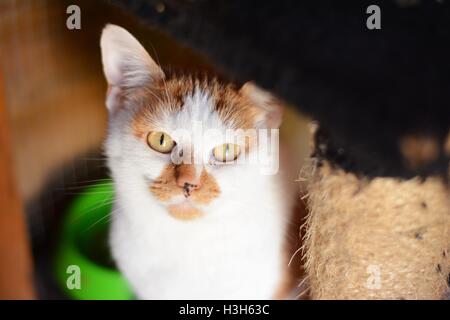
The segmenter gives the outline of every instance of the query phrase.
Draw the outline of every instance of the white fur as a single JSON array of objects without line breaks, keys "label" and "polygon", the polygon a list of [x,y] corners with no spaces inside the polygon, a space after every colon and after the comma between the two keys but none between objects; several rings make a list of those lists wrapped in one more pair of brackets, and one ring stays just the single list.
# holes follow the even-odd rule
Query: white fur
[{"label": "white fur", "polygon": [[[112,220],[111,241],[112,252],[119,267],[133,287],[138,297],[147,299],[266,299],[273,297],[282,277],[283,261],[282,250],[286,224],[289,217],[289,197],[285,196],[279,176],[263,176],[256,167],[249,165],[224,166],[218,167],[206,165],[206,169],[218,182],[221,192],[218,198],[203,208],[206,214],[202,217],[191,221],[180,221],[169,215],[164,205],[150,194],[148,180],[156,178],[171,159],[166,155],[158,154],[123,128],[128,128],[129,115],[125,112],[112,121],[106,147],[110,167],[115,183],[117,198]],[[172,118],[167,118],[160,126],[166,130],[178,123],[188,129],[191,117],[204,120],[204,127],[220,128],[224,127],[209,105],[204,97],[186,101],[193,104],[185,107],[181,113]],[[203,109],[205,112],[191,112],[196,108]],[[193,144],[198,147],[201,142],[193,140]]]},{"label": "white fur", "polygon": [[[258,167],[248,164],[214,166],[208,163],[200,164],[216,181],[220,188],[220,195],[209,204],[201,207],[205,214],[201,217],[190,221],[177,220],[169,214],[164,203],[155,198],[149,190],[149,185],[171,161],[169,155],[160,154],[148,147],[146,143],[137,139],[131,132],[132,106],[127,106],[110,117],[109,133],[105,144],[105,148],[116,191],[116,201],[112,218],[110,241],[113,255],[118,266],[130,283],[138,297],[142,299],[271,299],[279,287],[285,262],[283,254],[286,228],[292,204],[291,194],[284,190],[280,175],[270,176],[261,174]],[[215,112],[208,94],[198,90],[190,97],[185,97],[185,104],[180,112],[174,115],[162,115],[157,127],[169,134],[178,144],[177,130],[181,128],[192,132],[195,121],[201,121],[204,130],[215,129],[222,132],[227,129]],[[198,157],[208,158],[213,147],[226,142],[212,137],[206,141],[199,136],[194,136],[191,142]],[[171,200],[171,204],[183,200],[181,196]]]}]

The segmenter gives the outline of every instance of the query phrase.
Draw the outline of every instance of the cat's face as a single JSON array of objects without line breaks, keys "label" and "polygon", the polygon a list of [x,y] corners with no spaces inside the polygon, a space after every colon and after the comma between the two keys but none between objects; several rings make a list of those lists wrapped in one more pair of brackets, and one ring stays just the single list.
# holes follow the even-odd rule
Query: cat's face
[{"label": "cat's face", "polygon": [[263,128],[278,128],[281,120],[281,109],[279,103],[270,95],[249,82],[239,89],[231,85],[223,85],[216,80],[189,76],[166,75],[131,34],[117,26],[109,25],[104,29],[101,42],[104,71],[109,85],[106,103],[110,114],[110,127],[106,148],[110,166],[121,168],[123,181],[114,181],[118,183],[126,183],[127,176],[130,181],[143,180],[149,196],[166,208],[168,213],[179,219],[192,219],[205,213],[210,205],[219,199],[238,198],[243,195],[235,185],[240,181],[245,182],[257,171],[256,164],[249,160],[257,153],[258,131]]}]

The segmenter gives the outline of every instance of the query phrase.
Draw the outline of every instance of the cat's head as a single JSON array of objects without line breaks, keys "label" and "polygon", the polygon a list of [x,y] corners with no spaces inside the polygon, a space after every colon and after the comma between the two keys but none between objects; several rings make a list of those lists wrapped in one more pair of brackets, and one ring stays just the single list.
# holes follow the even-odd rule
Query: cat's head
[{"label": "cat's head", "polygon": [[116,184],[131,184],[140,181],[145,183],[146,192],[177,218],[186,219],[201,216],[215,202],[222,200],[239,201],[239,197],[246,197],[245,193],[239,187],[250,189],[256,170],[252,155],[257,154],[258,133],[262,129],[276,129],[280,125],[282,112],[280,103],[269,94],[251,83],[247,83],[240,88],[211,79],[189,75],[174,75],[166,74],[132,35],[121,27],[108,24],[103,31],[101,42],[103,68],[109,86],[106,101],[109,114],[109,132],[105,149]]}]

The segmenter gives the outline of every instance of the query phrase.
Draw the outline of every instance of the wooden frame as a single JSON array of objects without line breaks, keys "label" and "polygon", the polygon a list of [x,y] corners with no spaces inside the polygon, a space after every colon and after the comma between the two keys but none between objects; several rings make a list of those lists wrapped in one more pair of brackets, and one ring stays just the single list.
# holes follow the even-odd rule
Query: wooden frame
[{"label": "wooden frame", "polygon": [[33,270],[32,265],[26,225],[24,218],[23,207],[22,202],[17,190],[14,174],[7,110],[5,104],[5,98],[3,76],[2,70],[0,70],[0,176],[0,282],[0,299],[30,299],[34,298],[33,280]]}]

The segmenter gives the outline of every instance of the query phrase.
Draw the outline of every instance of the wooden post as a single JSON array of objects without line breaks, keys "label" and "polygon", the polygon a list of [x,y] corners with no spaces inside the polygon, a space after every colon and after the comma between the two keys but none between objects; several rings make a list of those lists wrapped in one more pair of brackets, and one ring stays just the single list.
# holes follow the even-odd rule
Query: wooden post
[{"label": "wooden post", "polygon": [[0,299],[30,299],[34,298],[32,266],[26,225],[24,219],[22,202],[16,187],[14,174],[7,112],[5,104],[3,74],[0,69],[0,182]]}]

